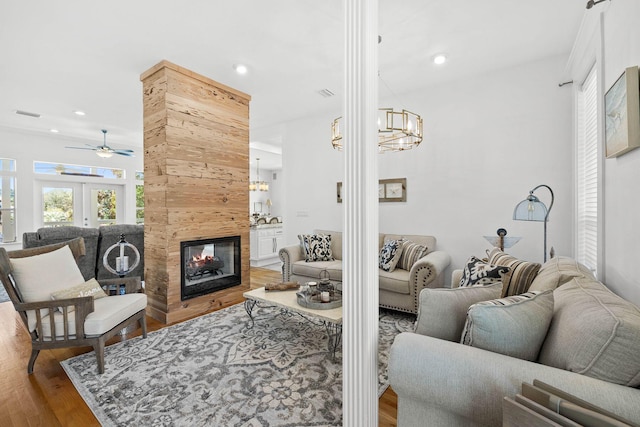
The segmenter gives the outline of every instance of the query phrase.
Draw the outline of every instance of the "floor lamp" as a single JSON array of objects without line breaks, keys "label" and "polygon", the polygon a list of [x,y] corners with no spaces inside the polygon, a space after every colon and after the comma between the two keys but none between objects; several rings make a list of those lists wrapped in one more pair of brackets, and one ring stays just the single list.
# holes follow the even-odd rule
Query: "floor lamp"
[{"label": "floor lamp", "polygon": [[[554,202],[554,194],[551,188],[547,185],[541,184],[532,189],[526,199],[517,204],[514,210],[513,217],[514,220],[530,221],[544,221],[544,261],[547,262],[547,226],[548,218]],[[541,187],[548,189],[551,195],[551,202],[548,209],[544,203],[539,200],[539,198],[534,195],[534,192]]]}]

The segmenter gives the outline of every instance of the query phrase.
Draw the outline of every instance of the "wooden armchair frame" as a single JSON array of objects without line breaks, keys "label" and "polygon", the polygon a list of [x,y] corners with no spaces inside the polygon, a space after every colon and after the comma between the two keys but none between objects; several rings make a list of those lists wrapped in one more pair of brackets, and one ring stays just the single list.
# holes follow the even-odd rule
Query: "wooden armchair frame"
[{"label": "wooden armchair frame", "polygon": [[[0,278],[16,310],[19,314],[27,330],[31,334],[32,350],[27,369],[27,373],[31,374],[40,350],[47,349],[87,346],[92,346],[96,354],[98,365],[98,371],[101,375],[104,371],[104,352],[105,342],[129,325],[139,321],[143,337],[147,336],[145,309],[141,310],[121,322],[110,330],[98,336],[87,336],[84,331],[84,324],[87,315],[94,311],[94,301],[92,296],[24,303],[21,295],[13,277],[10,259],[28,257],[53,251],[67,245],[70,247],[76,261],[85,254],[84,240],[80,237],[67,242],[21,250],[7,252],[4,248],[0,248]],[[140,288],[140,277],[135,277],[102,280],[98,282],[103,286],[111,284],[125,284],[127,294],[137,292]],[[63,331],[57,330],[54,318],[54,314],[59,307],[64,315]],[[33,331],[29,331],[29,324],[26,312],[35,309],[36,321],[36,326]],[[51,336],[45,336],[43,326],[43,318],[48,318]],[[75,330],[69,331],[69,316],[73,316],[75,323]],[[73,307],[73,313],[70,312]]]}]

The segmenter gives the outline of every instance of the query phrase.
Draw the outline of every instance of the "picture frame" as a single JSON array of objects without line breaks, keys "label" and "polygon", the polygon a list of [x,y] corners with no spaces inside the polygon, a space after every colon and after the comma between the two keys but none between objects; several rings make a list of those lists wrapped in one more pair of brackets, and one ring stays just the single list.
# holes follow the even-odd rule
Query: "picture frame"
[{"label": "picture frame", "polygon": [[640,95],[638,66],[628,67],[605,94],[605,158],[615,158],[636,148],[640,147]]},{"label": "picture frame", "polygon": [[[379,180],[378,189],[378,197],[380,203],[387,202],[406,202],[407,196],[407,189],[406,178],[394,178],[392,179],[387,179]],[[337,182],[337,202],[342,204],[342,182]]]}]

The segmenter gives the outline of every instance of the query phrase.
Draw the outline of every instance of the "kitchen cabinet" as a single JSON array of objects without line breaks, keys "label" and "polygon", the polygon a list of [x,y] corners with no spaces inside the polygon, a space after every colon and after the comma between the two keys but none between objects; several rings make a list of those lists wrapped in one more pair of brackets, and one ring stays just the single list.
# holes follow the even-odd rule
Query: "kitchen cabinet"
[{"label": "kitchen cabinet", "polygon": [[280,249],[284,244],[284,231],[282,225],[270,225],[261,225],[251,228],[250,233],[250,265],[257,267],[277,263],[279,262],[279,258],[278,253]]}]

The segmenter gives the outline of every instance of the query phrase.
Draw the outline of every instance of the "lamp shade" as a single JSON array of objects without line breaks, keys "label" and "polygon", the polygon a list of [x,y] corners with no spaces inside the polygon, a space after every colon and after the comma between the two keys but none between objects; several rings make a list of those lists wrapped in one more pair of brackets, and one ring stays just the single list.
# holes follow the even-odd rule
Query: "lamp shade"
[{"label": "lamp shade", "polygon": [[539,200],[534,194],[530,194],[526,199],[517,204],[514,210],[513,217],[514,220],[531,221],[545,221],[547,218],[547,206]]}]

